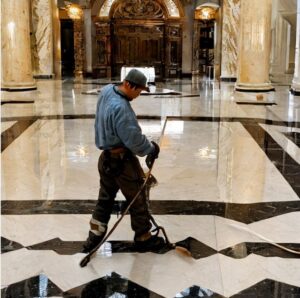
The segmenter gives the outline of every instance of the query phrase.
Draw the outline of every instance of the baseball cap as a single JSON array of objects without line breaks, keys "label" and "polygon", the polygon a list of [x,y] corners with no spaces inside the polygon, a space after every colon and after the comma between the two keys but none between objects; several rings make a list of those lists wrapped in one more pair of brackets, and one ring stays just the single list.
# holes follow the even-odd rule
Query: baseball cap
[{"label": "baseball cap", "polygon": [[150,90],[148,86],[146,85],[147,81],[147,79],[145,75],[140,71],[136,69],[131,69],[126,76],[124,80],[127,81],[136,85],[143,90],[150,92]]}]

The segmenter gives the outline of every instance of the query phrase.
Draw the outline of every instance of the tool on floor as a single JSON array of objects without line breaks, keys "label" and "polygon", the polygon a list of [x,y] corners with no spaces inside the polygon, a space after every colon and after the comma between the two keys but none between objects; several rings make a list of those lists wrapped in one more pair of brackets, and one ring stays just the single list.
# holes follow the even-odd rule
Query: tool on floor
[{"label": "tool on floor", "polygon": [[[139,196],[146,186],[148,181],[151,176],[151,174],[153,167],[154,163],[154,161],[149,170],[146,174],[146,176],[143,184],[130,203],[111,229],[98,245],[93,249],[81,260],[80,265],[81,267],[85,267],[89,262],[91,258],[96,252],[107,240],[113,232],[117,227],[125,215],[128,214],[130,208]],[[170,242],[163,227],[158,225],[155,221],[151,214],[150,218],[155,228],[152,232],[157,232],[157,235],[161,230],[165,238],[166,244],[170,247],[175,248],[175,245],[170,243]],[[162,132],[160,136],[159,143],[159,145],[161,145],[162,137],[164,134],[167,119],[165,121]]]}]

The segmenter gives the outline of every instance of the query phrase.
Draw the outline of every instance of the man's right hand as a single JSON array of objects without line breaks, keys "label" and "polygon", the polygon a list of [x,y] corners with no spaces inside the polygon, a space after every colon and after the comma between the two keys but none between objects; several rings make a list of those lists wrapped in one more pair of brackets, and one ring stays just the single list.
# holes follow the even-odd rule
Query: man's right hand
[{"label": "man's right hand", "polygon": [[154,160],[158,158],[160,150],[160,148],[158,144],[153,141],[151,141],[152,145],[153,143],[154,149],[151,153],[147,155],[146,160],[146,164],[149,169],[153,166]]}]

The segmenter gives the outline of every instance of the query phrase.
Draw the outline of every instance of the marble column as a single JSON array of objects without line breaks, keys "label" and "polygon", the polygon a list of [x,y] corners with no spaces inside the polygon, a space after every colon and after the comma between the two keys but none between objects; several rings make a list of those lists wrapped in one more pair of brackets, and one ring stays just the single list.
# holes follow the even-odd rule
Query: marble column
[{"label": "marble column", "polygon": [[35,39],[37,55],[37,61],[34,68],[35,77],[44,78],[51,78],[53,75],[53,46],[52,5],[51,0],[31,0],[32,12],[32,18],[33,34],[35,35]]},{"label": "marble column", "polygon": [[187,3],[185,7],[184,6],[185,18],[183,19],[182,30],[183,30],[182,37],[182,42],[184,46],[182,48],[182,74],[186,74],[190,75],[192,72],[192,49],[193,33],[194,11],[194,9],[192,3]]},{"label": "marble column", "polygon": [[85,48],[85,60],[86,58],[85,72],[89,74],[92,74],[92,24],[91,13],[91,9],[84,9],[84,24]]},{"label": "marble column", "polygon": [[33,78],[31,56],[30,38],[29,5],[29,0],[2,0],[1,5],[1,38],[2,60],[1,58],[2,76],[1,89],[11,91],[32,90],[36,89],[36,84]]},{"label": "marble column", "polygon": [[199,67],[199,53],[200,49],[199,45],[200,35],[200,27],[199,20],[194,20],[193,39],[193,47],[192,52],[193,50],[192,61],[192,75],[198,75],[200,74]]},{"label": "marble column", "polygon": [[74,48],[75,68],[74,72],[75,80],[79,81],[83,79],[84,61],[85,53],[84,46],[84,45],[83,22],[81,18],[79,19],[74,19]]},{"label": "marble column", "polygon": [[300,95],[300,0],[297,0],[297,23],[296,38],[295,57],[295,68],[294,75],[291,88],[291,92],[295,95]]},{"label": "marble column", "polygon": [[262,92],[273,91],[274,89],[270,82],[269,77],[271,41],[271,22],[272,0],[241,0],[240,26],[239,33],[239,42],[237,80],[235,88],[238,91]]},{"label": "marble column", "polygon": [[238,33],[240,21],[240,0],[223,0],[223,16],[222,39],[222,51],[221,74],[221,81],[236,81],[237,73],[237,65],[238,61],[237,57],[238,43]]}]

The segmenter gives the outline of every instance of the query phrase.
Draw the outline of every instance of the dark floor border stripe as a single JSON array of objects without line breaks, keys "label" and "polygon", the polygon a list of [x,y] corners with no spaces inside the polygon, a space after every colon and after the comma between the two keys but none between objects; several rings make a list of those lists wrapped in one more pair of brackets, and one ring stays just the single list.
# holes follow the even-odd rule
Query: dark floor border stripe
[{"label": "dark floor border stripe", "polygon": [[[95,119],[95,114],[86,114],[70,115],[66,114],[68,115],[55,115],[35,116],[26,116],[18,117],[20,116],[6,117],[1,118],[1,122],[16,121],[33,120],[31,119],[42,120],[66,120],[87,119]],[[161,120],[162,118],[163,117],[152,115],[138,115],[137,118],[143,120]]]},{"label": "dark floor border stripe", "polygon": [[241,122],[244,127],[264,152],[269,159],[275,166],[290,185],[298,196],[300,198],[300,165],[273,139],[269,133],[262,128],[259,124],[255,123],[249,123]]},{"label": "dark floor border stripe", "polygon": [[15,100],[2,100],[1,103],[1,105],[8,104],[30,104],[34,103],[33,99],[32,101],[25,101],[17,100],[19,101]]},{"label": "dark floor border stripe", "polygon": [[1,152],[2,152],[16,139],[30,126],[38,119],[36,118],[31,118],[33,119],[24,120],[20,120],[2,133],[1,136]]},{"label": "dark floor border stripe", "polygon": [[[280,215],[292,212],[300,212],[300,201],[289,201],[243,204],[226,203],[220,202],[196,201],[182,201],[154,200],[150,202],[150,207],[152,214],[161,215],[211,215],[218,216],[248,224]],[[51,201],[35,200],[13,201],[7,200],[1,202],[1,215],[17,215],[40,214],[92,214],[96,204],[96,200],[55,200]],[[118,214],[123,212],[127,205],[125,201],[116,201],[113,210],[113,214]]]}]

